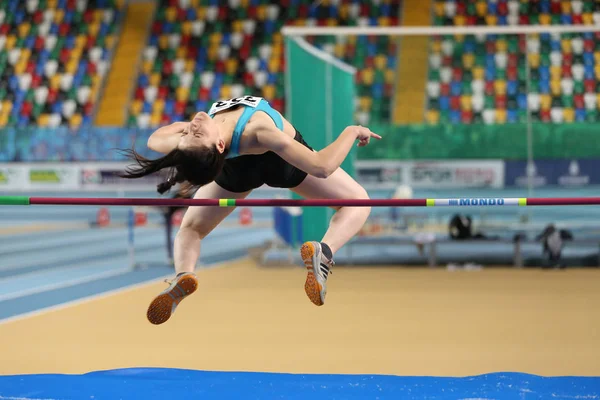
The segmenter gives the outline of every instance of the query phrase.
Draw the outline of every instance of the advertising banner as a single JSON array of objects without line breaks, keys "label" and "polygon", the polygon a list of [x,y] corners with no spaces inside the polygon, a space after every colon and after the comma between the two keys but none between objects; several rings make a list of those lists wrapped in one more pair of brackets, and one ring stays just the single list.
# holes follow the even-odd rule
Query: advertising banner
[{"label": "advertising banner", "polygon": [[526,187],[530,184],[534,187],[552,186],[573,187],[577,187],[600,184],[600,159],[575,159],[571,160],[538,160],[529,164],[525,161],[507,161],[505,165],[506,186]]},{"label": "advertising banner", "polygon": [[412,187],[425,189],[438,188],[492,187],[499,188],[504,186],[504,163],[500,160],[458,160],[454,161],[401,162],[381,161],[356,161],[357,178],[360,183],[371,188],[389,188],[404,184]]}]

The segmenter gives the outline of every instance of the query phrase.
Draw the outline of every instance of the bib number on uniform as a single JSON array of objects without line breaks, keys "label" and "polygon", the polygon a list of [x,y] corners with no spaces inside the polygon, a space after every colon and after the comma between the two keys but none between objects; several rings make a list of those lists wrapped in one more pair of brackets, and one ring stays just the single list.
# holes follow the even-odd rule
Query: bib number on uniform
[{"label": "bib number on uniform", "polygon": [[211,115],[216,113],[241,104],[254,108],[257,107],[262,99],[261,97],[249,96],[245,96],[226,100],[221,100],[213,104],[210,109],[209,114]]}]

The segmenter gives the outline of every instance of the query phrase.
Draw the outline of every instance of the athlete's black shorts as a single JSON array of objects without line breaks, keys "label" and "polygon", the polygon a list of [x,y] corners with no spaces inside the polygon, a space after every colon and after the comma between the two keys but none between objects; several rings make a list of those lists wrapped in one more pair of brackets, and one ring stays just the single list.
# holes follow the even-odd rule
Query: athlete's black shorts
[{"label": "athlete's black shorts", "polygon": [[[244,155],[225,160],[224,168],[214,181],[224,189],[229,191],[238,193],[253,190],[265,184],[271,187],[284,188],[292,188],[298,186],[306,178],[307,173],[295,167],[284,160],[274,152],[269,151],[263,154],[257,155]],[[301,134],[297,130],[294,139],[311,150],[313,150],[304,140]]]}]

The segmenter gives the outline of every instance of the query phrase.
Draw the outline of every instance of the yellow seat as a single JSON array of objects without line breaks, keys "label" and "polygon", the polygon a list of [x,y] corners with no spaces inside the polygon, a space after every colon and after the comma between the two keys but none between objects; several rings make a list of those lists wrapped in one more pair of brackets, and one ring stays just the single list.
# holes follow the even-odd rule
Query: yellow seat
[{"label": "yellow seat", "polygon": [[499,123],[501,124],[506,123],[507,114],[505,109],[496,109],[496,113],[495,111],[496,116],[495,123]]},{"label": "yellow seat", "polygon": [[150,120],[150,124],[153,126],[159,125],[161,121],[162,115],[162,113],[153,113],[151,116]]},{"label": "yellow seat", "polygon": [[248,8],[249,2],[250,4],[250,0],[241,0],[240,6],[244,8]]},{"label": "yellow seat", "polygon": [[79,49],[81,49],[86,45],[87,41],[87,37],[84,35],[78,35],[75,40],[75,43],[74,48]]},{"label": "yellow seat", "polygon": [[557,65],[558,66],[551,66],[550,69],[550,74],[551,80],[560,80],[562,75],[562,71],[561,67]]},{"label": "yellow seat", "polygon": [[142,109],[143,104],[141,100],[136,100],[138,99],[131,101],[131,114],[136,116],[139,115]]},{"label": "yellow seat", "polygon": [[81,124],[83,119],[81,114],[77,113],[75,114],[73,114],[69,121],[69,126],[72,128],[78,128]]},{"label": "yellow seat", "polygon": [[600,80],[600,64],[596,64],[595,68],[594,69],[596,80]]},{"label": "yellow seat", "polygon": [[438,1],[437,0],[434,4],[434,11],[437,17],[444,17],[445,15],[445,13],[444,2]]},{"label": "yellow seat", "polygon": [[497,25],[497,17],[494,15],[487,15],[485,18],[487,25],[492,26],[493,26]]},{"label": "yellow seat", "polygon": [[326,26],[333,27],[338,25],[338,23],[337,19],[332,18],[328,18],[330,19],[327,19]]},{"label": "yellow seat", "polygon": [[110,50],[114,48],[115,42],[115,36],[113,35],[108,35],[105,40],[106,48]]},{"label": "yellow seat", "polygon": [[597,103],[596,103],[599,110],[600,108],[600,93],[598,94],[597,95]]},{"label": "yellow seat", "polygon": [[551,107],[551,103],[552,99],[550,95],[548,94],[541,94],[540,97],[540,106],[541,110],[546,111],[550,109]]},{"label": "yellow seat", "polygon": [[549,25],[551,22],[551,18],[549,14],[540,14],[539,17],[539,23],[542,25]]},{"label": "yellow seat", "polygon": [[49,115],[47,114],[40,114],[37,121],[37,125],[41,127],[45,127],[48,126],[49,120]]},{"label": "yellow seat", "polygon": [[275,93],[275,89],[274,85],[270,84],[266,85],[262,88],[262,97],[263,97],[268,100],[272,100],[274,97]]},{"label": "yellow seat", "polygon": [[218,51],[219,49],[218,44],[217,46],[210,46],[207,52],[208,58],[210,61],[216,61],[216,60],[218,56]]},{"label": "yellow seat", "polygon": [[220,92],[221,98],[226,99],[231,98],[231,86],[229,85],[222,85],[221,88]]},{"label": "yellow seat", "polygon": [[5,127],[7,125],[8,121],[8,115],[2,114],[0,116],[0,127]]},{"label": "yellow seat", "polygon": [[474,65],[475,58],[473,54],[471,53],[464,53],[462,59],[463,63],[463,67],[468,70],[472,69]]},{"label": "yellow seat", "polygon": [[386,56],[382,54],[379,54],[375,56],[375,65],[376,69],[381,71],[385,69],[387,65],[387,56]]},{"label": "yellow seat", "polygon": [[564,108],[563,113],[565,123],[566,122],[574,122],[575,118],[575,112],[573,108]]},{"label": "yellow seat", "polygon": [[267,9],[266,5],[260,5],[256,7],[256,19],[260,21],[264,21],[266,19],[267,13]]},{"label": "yellow seat", "polygon": [[168,7],[165,12],[165,20],[168,22],[173,23],[175,20],[177,16],[177,9],[174,7]]},{"label": "yellow seat", "polygon": [[66,66],[65,69],[66,73],[72,74],[72,75],[76,74],[78,67],[78,60],[76,59],[72,59],[74,60],[69,61]]},{"label": "yellow seat", "polygon": [[584,13],[582,15],[583,24],[588,25],[593,25],[594,23],[593,18],[593,14],[588,12]]},{"label": "yellow seat", "polygon": [[97,85],[93,84],[91,88],[90,94],[90,98],[95,100],[97,99],[97,95],[99,90],[99,88]]},{"label": "yellow seat", "polygon": [[454,20],[454,25],[459,26],[464,26],[466,23],[466,17],[463,15],[456,15],[453,20]]},{"label": "yellow seat", "polygon": [[436,110],[428,110],[426,114],[426,122],[430,124],[437,124],[439,123],[440,115],[438,111]]},{"label": "yellow seat", "polygon": [[386,83],[390,84],[394,82],[396,77],[396,72],[394,69],[390,68],[388,68],[385,72],[384,78],[385,82]]},{"label": "yellow seat", "polygon": [[29,23],[25,22],[18,26],[18,31],[19,37],[23,38],[28,35],[31,27]]},{"label": "yellow seat", "polygon": [[181,31],[182,35],[190,35],[191,33],[191,26],[192,26],[190,21],[186,21],[182,23],[181,27]]},{"label": "yellow seat", "polygon": [[379,17],[378,21],[378,25],[381,26],[390,26],[391,22],[390,18],[385,16],[381,16],[383,17]]},{"label": "yellow seat", "polygon": [[64,18],[64,10],[62,9],[56,9],[54,15],[54,22],[57,24],[61,24]]},{"label": "yellow seat", "polygon": [[503,79],[499,79],[494,82],[494,89],[496,94],[501,95],[505,95],[506,93],[506,88],[507,84],[505,80]]},{"label": "yellow seat", "polygon": [[199,2],[199,0],[191,0],[191,4],[190,2],[191,7],[196,8],[198,6]]},{"label": "yellow seat", "polygon": [[96,23],[93,23],[89,25],[89,31],[88,29],[89,34],[93,37],[97,37],[100,27],[100,25]]},{"label": "yellow seat", "polygon": [[150,77],[150,78],[149,82],[151,86],[156,86],[157,88],[160,84],[161,80],[161,74],[158,72],[154,72]]},{"label": "yellow seat", "polygon": [[508,48],[507,43],[507,41],[503,39],[498,39],[496,43],[496,48],[498,52],[506,52]]},{"label": "yellow seat", "polygon": [[230,58],[226,60],[225,64],[225,68],[227,75],[235,75],[238,69],[238,60],[234,58]]},{"label": "yellow seat", "polygon": [[431,43],[431,53],[435,54],[439,54],[441,51],[441,40],[437,39],[433,39]]},{"label": "yellow seat", "polygon": [[186,46],[181,46],[177,49],[176,53],[176,57],[180,59],[186,59],[187,57],[187,52],[188,50]]},{"label": "yellow seat", "polygon": [[142,73],[148,75],[151,73],[153,65],[153,63],[151,60],[147,60],[143,62],[141,70]]},{"label": "yellow seat", "polygon": [[[176,100],[179,102],[187,101],[189,97],[189,89],[185,87],[178,87],[176,90]],[[223,98],[227,98],[229,97],[225,97]]]},{"label": "yellow seat", "polygon": [[362,83],[366,85],[370,85],[373,83],[374,77],[374,73],[372,69],[368,68],[361,71],[361,73]]},{"label": "yellow seat", "polygon": [[5,100],[2,104],[2,111],[3,115],[4,113],[8,115],[12,111],[13,105],[11,101],[9,100]]},{"label": "yellow seat", "polygon": [[158,99],[158,98],[154,101],[153,108],[153,113],[159,113],[159,114],[163,112],[165,104],[163,99]]},{"label": "yellow seat", "polygon": [[57,7],[58,0],[48,0],[47,4],[47,8],[50,9],[56,9]]},{"label": "yellow seat", "polygon": [[104,11],[101,9],[97,9],[94,11],[93,18],[94,22],[99,23],[101,23],[103,18]]},{"label": "yellow seat", "polygon": [[349,14],[349,5],[345,3],[339,6],[338,11],[340,19],[345,20],[348,18]]},{"label": "yellow seat", "polygon": [[198,6],[197,8],[196,6],[196,16],[197,20],[204,20],[206,17],[206,12],[207,14],[206,8],[202,6]]},{"label": "yellow seat", "polygon": [[16,36],[11,34],[7,36],[5,46],[6,50],[11,50],[14,48],[17,39]]},{"label": "yellow seat", "polygon": [[561,39],[561,44],[562,52],[565,53],[571,53],[572,50],[571,45],[571,40],[569,39],[563,39],[562,41]]},{"label": "yellow seat", "polygon": [[540,59],[540,55],[537,53],[528,53],[529,65],[532,68],[537,68],[539,67]]},{"label": "yellow seat", "polygon": [[481,1],[477,1],[476,6],[476,12],[478,16],[483,17],[487,15],[487,2],[485,1],[479,0]]},{"label": "yellow seat", "polygon": [[222,34],[218,32],[215,32],[211,34],[209,38],[209,44],[212,46],[219,46],[222,40]]},{"label": "yellow seat", "polygon": [[232,31],[235,32],[242,32],[243,30],[243,21],[241,20],[234,20],[232,24]]},{"label": "yellow seat", "polygon": [[344,44],[342,43],[336,43],[334,47],[334,56],[337,58],[343,58],[346,53],[346,49]]},{"label": "yellow seat", "polygon": [[600,62],[600,50],[595,52],[594,51],[594,56],[595,64],[599,64]]},{"label": "yellow seat", "polygon": [[17,75],[20,75],[24,73],[26,68],[26,63],[20,62],[19,62],[15,65],[14,69],[14,73]]},{"label": "yellow seat", "polygon": [[268,71],[273,74],[276,73],[280,72],[281,63],[279,58],[275,57],[271,57],[271,58],[268,63]]},{"label": "yellow seat", "polygon": [[372,104],[372,98],[368,96],[364,96],[359,98],[359,110],[361,111],[370,112]]},{"label": "yellow seat", "polygon": [[485,71],[483,67],[477,67],[473,68],[473,78],[476,80],[483,80],[485,75]]},{"label": "yellow seat", "polygon": [[550,86],[551,92],[553,96],[559,96],[561,93],[561,84],[560,80],[551,80],[550,82]]},{"label": "yellow seat", "polygon": [[196,63],[194,59],[187,59],[185,63],[185,71],[188,72],[193,72],[195,68],[195,65]]},{"label": "yellow seat", "polygon": [[163,34],[164,35],[160,35],[158,39],[158,45],[159,49],[166,49],[168,45],[168,38],[167,36]]},{"label": "yellow seat", "polygon": [[283,45],[280,43],[276,43],[278,44],[273,44],[272,49],[272,57],[281,57],[283,50]]},{"label": "yellow seat", "polygon": [[461,109],[466,111],[470,111],[472,107],[472,100],[471,96],[467,95],[462,95],[460,99],[461,107]]},{"label": "yellow seat", "polygon": [[561,7],[563,15],[564,14],[571,14],[571,1],[569,0],[565,0],[561,2]]},{"label": "yellow seat", "polygon": [[49,81],[49,84],[50,88],[54,89],[58,89],[60,85],[61,74],[57,73],[51,77]]}]

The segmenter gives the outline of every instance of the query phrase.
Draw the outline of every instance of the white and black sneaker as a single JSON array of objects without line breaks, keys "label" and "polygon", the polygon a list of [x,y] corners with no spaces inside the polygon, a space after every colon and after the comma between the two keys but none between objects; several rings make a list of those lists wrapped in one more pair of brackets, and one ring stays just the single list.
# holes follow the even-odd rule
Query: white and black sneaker
[{"label": "white and black sneaker", "polygon": [[331,268],[334,264],[333,260],[328,259],[323,253],[322,245],[318,242],[305,242],[300,249],[302,259],[307,269],[307,276],[305,284],[305,291],[310,300],[317,306],[321,306],[324,304],[327,291],[326,285],[328,277],[331,272]]}]

